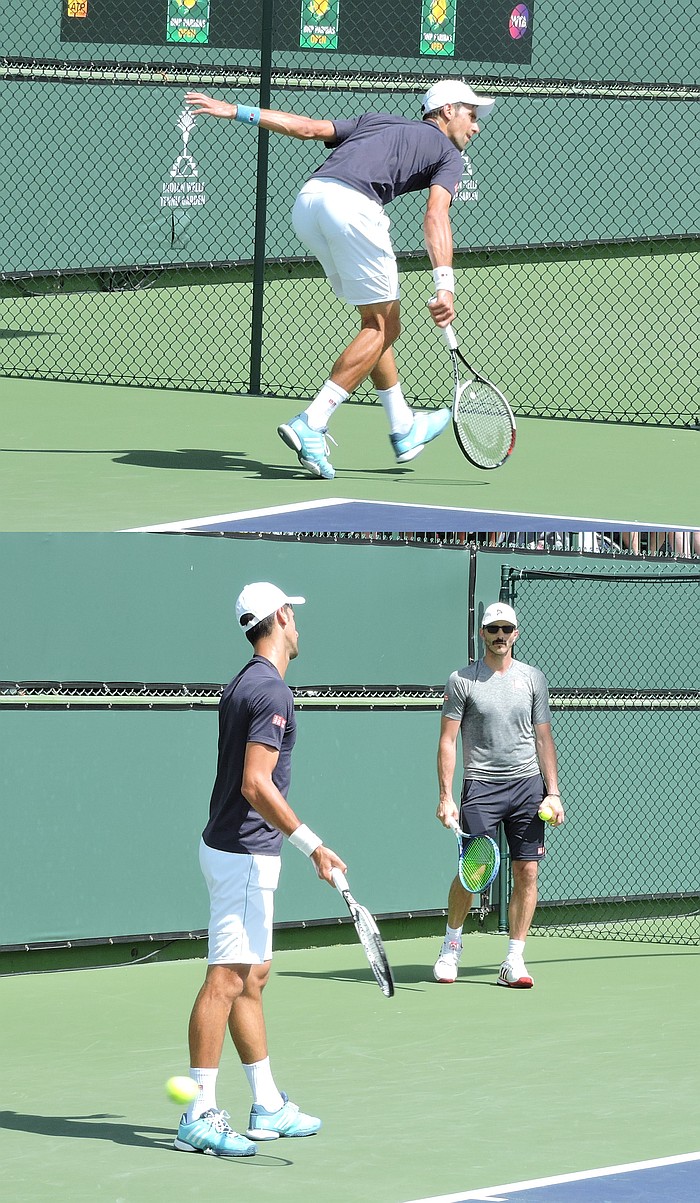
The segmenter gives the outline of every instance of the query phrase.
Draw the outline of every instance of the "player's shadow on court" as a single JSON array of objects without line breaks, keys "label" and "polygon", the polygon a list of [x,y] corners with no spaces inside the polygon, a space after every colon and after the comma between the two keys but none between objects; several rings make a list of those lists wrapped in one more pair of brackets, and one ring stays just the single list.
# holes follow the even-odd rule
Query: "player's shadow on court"
[{"label": "player's shadow on court", "polygon": [[[286,970],[278,972],[277,976],[304,979],[353,982],[359,985],[370,984],[376,986],[375,978],[370,968],[369,969],[331,970],[327,972],[297,972]],[[434,979],[431,965],[403,965],[397,968],[392,966],[392,970],[396,989],[439,985]],[[497,986],[498,966],[474,966],[461,970],[456,985],[471,986]]]},{"label": "player's shadow on court", "polygon": [[124,1145],[153,1148],[172,1148],[173,1130],[164,1128],[144,1126],[136,1128],[129,1124],[113,1122],[120,1117],[107,1114],[100,1114],[81,1116],[59,1116],[17,1113],[10,1111],[0,1111],[0,1129],[30,1132],[34,1134],[80,1139],[96,1139]]},{"label": "player's shadow on court", "polygon": [[[113,1122],[121,1117],[101,1113],[83,1116],[59,1116],[17,1113],[10,1111],[0,1111],[0,1130],[17,1131],[66,1139],[97,1140],[128,1146],[174,1151],[172,1145],[176,1127],[153,1127]],[[259,1152],[255,1158],[235,1158],[236,1162],[274,1165],[293,1165],[288,1159],[275,1155],[261,1156]]]},{"label": "player's shadow on court", "polygon": [[245,473],[267,479],[286,479],[291,474],[288,469],[268,465],[248,457],[242,452],[209,450],[200,448],[190,449],[185,448],[174,451],[160,451],[156,449],[141,449],[128,451],[113,456],[113,463],[170,471]]},{"label": "player's shadow on court", "polygon": [[[167,470],[244,473],[268,480],[291,480],[296,479],[307,482],[313,478],[297,464],[267,464],[248,457],[244,452],[220,451],[200,448],[192,449],[185,448],[174,451],[161,451],[154,449],[137,449],[113,456],[113,462],[125,465]],[[412,469],[399,466],[392,466],[385,469],[343,469],[343,475],[349,478],[360,476],[399,478],[411,474]]]}]

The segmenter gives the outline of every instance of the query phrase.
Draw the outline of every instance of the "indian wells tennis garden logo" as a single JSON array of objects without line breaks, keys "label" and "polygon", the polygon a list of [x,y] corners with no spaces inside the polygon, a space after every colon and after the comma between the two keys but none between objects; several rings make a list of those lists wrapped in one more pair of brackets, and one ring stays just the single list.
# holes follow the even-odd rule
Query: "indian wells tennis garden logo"
[{"label": "indian wells tennis garden logo", "polygon": [[460,182],[457,189],[455,199],[461,201],[478,202],[479,198],[479,185],[474,173],[473,165],[466,152],[462,152],[462,157],[464,165],[462,180]]},{"label": "indian wells tennis garden logo", "polygon": [[182,149],[170,168],[168,179],[162,183],[160,202],[160,207],[170,209],[201,207],[206,203],[205,189],[198,166],[188,149],[190,136],[196,123],[196,118],[188,108],[183,108],[178,118],[177,127],[182,136]]}]

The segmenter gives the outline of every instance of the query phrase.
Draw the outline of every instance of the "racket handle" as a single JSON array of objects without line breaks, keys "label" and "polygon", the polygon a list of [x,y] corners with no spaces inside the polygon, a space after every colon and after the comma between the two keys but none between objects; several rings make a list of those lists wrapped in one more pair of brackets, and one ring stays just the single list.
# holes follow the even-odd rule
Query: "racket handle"
[{"label": "racket handle", "polygon": [[450,350],[456,350],[458,346],[456,335],[451,325],[447,325],[442,331],[446,342]]},{"label": "racket handle", "polygon": [[336,889],[341,893],[349,889],[347,879],[342,871],[336,867],[331,869],[331,878]]}]

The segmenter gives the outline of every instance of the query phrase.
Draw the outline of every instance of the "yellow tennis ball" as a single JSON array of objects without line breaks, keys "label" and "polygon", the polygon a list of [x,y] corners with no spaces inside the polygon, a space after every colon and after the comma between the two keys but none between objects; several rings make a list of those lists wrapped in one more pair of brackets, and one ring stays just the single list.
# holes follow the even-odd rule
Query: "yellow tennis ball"
[{"label": "yellow tennis ball", "polygon": [[539,818],[546,822],[549,823],[553,820],[554,813],[551,807],[547,805],[542,805],[538,812]]},{"label": "yellow tennis ball", "polygon": [[168,1079],[165,1085],[166,1093],[170,1100],[180,1105],[189,1104],[197,1095],[199,1091],[199,1086],[193,1079],[188,1076],[178,1076],[177,1075]]}]

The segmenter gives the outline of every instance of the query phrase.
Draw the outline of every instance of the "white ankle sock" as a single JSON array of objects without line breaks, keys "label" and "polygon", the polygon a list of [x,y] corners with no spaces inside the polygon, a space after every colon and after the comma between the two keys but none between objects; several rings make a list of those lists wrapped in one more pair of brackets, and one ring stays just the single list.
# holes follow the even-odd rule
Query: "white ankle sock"
[{"label": "white ankle sock", "polygon": [[446,940],[450,942],[454,941],[461,942],[462,934],[462,927],[452,928],[447,925],[446,928]]},{"label": "white ankle sock", "polygon": [[186,1114],[186,1122],[190,1123],[208,1110],[217,1109],[216,1094],[216,1084],[218,1069],[214,1068],[190,1068],[189,1074],[199,1086],[199,1092],[188,1108]]},{"label": "white ankle sock", "polygon": [[523,959],[524,953],[525,941],[514,940],[509,940],[507,956],[519,959]]},{"label": "white ankle sock", "polygon": [[384,408],[389,422],[391,434],[406,434],[410,429],[413,423],[413,414],[403,395],[401,385],[399,383],[386,390],[376,390],[377,396]]},{"label": "white ankle sock", "polygon": [[321,430],[326,427],[330,418],[340,404],[348,398],[350,394],[330,379],[322,386],[317,395],[304,412],[310,427],[315,430]]},{"label": "white ankle sock", "polygon": [[242,1065],[247,1077],[253,1094],[253,1103],[261,1105],[267,1111],[278,1111],[283,1105],[284,1101],[274,1081],[271,1071],[269,1057],[258,1062]]}]

